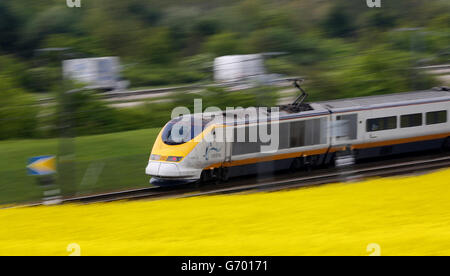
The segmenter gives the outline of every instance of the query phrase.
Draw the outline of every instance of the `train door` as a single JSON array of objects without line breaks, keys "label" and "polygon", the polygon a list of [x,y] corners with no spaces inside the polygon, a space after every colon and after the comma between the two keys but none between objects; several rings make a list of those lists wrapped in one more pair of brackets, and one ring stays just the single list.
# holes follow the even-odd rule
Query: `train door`
[{"label": "train door", "polygon": [[352,149],[352,145],[354,145],[358,138],[358,132],[359,122],[358,113],[352,114],[333,114],[332,119],[332,129],[331,142],[333,146],[345,148],[347,150],[337,152],[335,158],[335,164],[337,167],[341,167],[353,165],[355,162],[357,157]]},{"label": "train door", "polygon": [[333,117],[331,141],[333,145],[339,146],[343,146],[354,143],[354,141],[358,139],[358,125],[359,119],[357,113],[353,114],[334,114]]},{"label": "train door", "polygon": [[224,159],[224,163],[229,163],[231,162],[232,154],[233,139],[233,135],[234,131],[233,132],[233,127],[227,127],[223,129],[225,129],[224,138],[225,155]]}]

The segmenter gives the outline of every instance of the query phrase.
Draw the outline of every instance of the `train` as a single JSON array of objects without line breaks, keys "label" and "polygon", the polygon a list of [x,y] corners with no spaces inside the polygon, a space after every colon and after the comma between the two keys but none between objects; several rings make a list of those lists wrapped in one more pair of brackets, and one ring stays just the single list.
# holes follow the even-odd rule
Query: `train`
[{"label": "train", "polygon": [[[344,157],[355,162],[369,158],[438,149],[450,149],[450,124],[449,120],[450,92],[449,87],[439,87],[428,90],[326,101],[305,104],[307,93],[302,89],[300,80],[294,80],[294,84],[303,93],[291,104],[279,106],[276,118],[272,118],[270,109],[257,107],[251,115],[243,109],[180,116],[168,122],[160,132],[153,146],[145,174],[151,176],[150,183],[156,186],[165,186],[214,181],[223,181],[240,176],[282,170],[300,170],[325,165],[335,165]],[[262,128],[279,134],[276,150],[267,150],[269,141],[258,138],[249,140],[251,131]],[[265,121],[256,120],[264,113],[269,119]],[[241,133],[245,133],[245,139],[235,139]],[[172,139],[177,135],[184,139]],[[216,137],[227,137],[220,140]]]}]

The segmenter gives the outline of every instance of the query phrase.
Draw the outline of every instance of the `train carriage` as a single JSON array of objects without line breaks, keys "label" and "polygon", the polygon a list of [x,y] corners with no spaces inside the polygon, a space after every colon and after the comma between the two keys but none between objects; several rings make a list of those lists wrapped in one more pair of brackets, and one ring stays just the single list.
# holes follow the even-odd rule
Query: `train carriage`
[{"label": "train carriage", "polygon": [[[174,185],[216,179],[224,180],[241,175],[254,174],[284,169],[299,169],[303,167],[327,164],[332,164],[341,153],[346,153],[356,160],[367,158],[446,147],[450,147],[450,126],[449,117],[450,93],[446,87],[432,90],[319,102],[305,105],[306,93],[302,90],[303,94],[292,105],[282,106],[277,118],[268,122],[259,122],[256,114],[270,116],[267,109],[256,108],[254,113],[248,113],[243,109],[217,114],[191,114],[185,122],[186,127],[174,130],[174,126],[180,122],[180,118],[172,120],[163,128],[154,145],[146,171],[148,175],[152,176],[151,183],[155,185]],[[276,150],[265,150],[269,142],[250,136],[251,130],[263,128],[270,133],[277,130],[279,139]],[[179,135],[181,130],[181,136],[187,136],[180,142],[174,142],[171,138],[175,133]],[[236,138],[243,134],[243,141]],[[231,116],[233,120],[225,120]],[[216,138],[223,135],[223,139]]]}]

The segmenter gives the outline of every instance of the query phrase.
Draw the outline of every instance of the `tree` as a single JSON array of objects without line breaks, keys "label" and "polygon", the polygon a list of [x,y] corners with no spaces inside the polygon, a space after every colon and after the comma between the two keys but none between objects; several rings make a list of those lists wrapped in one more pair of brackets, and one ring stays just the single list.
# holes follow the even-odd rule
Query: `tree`
[{"label": "tree", "polygon": [[14,51],[14,46],[16,45],[18,37],[17,34],[19,26],[19,23],[17,19],[11,12],[4,2],[0,2],[0,50],[9,51]]},{"label": "tree", "polygon": [[54,6],[38,14],[27,23],[22,34],[21,41],[23,47],[31,54],[35,49],[39,47],[40,42],[45,39],[45,37],[52,34],[65,33],[75,33],[79,32],[79,28],[77,28],[78,22],[80,22],[78,12],[72,10],[66,7]]},{"label": "tree", "polygon": [[341,5],[335,5],[330,11],[323,22],[323,27],[325,31],[329,36],[336,37],[347,37],[351,35],[355,30],[351,17]]},{"label": "tree", "polygon": [[385,31],[390,28],[394,27],[396,23],[395,17],[388,13],[388,11],[382,10],[384,11],[376,10],[372,10],[366,14],[365,15],[364,22],[367,27],[372,28],[379,31]]},{"label": "tree", "polygon": [[215,35],[211,36],[206,43],[205,48],[207,52],[212,53],[217,56],[229,55],[234,54],[240,54],[239,45],[239,41],[236,34],[232,33],[222,33]]},{"label": "tree", "polygon": [[314,41],[309,38],[305,38],[305,36],[300,36],[287,28],[275,27],[273,28],[269,28],[256,31],[251,34],[247,41],[247,46],[250,52],[278,52],[297,53],[304,52],[312,50],[314,51],[311,46],[311,41],[314,45]]},{"label": "tree", "polygon": [[322,87],[323,91],[321,93],[324,98],[337,97],[351,97],[393,93],[398,92],[404,92],[414,90],[427,89],[435,85],[434,80],[428,75],[420,72],[411,67],[412,61],[412,57],[409,52],[396,51],[391,49],[386,45],[379,45],[356,56],[346,59],[336,59],[332,65],[329,61],[326,65],[333,69],[328,71],[329,73],[323,74],[321,83],[327,85]]},{"label": "tree", "polygon": [[143,50],[141,56],[148,62],[154,64],[167,64],[171,62],[173,57],[173,53],[172,44],[169,32],[166,28],[154,28],[149,31],[147,36],[142,40],[142,44]]},{"label": "tree", "polygon": [[0,74],[0,96],[2,99],[0,102],[0,139],[23,138],[31,138],[36,134],[37,124],[37,109],[33,104],[32,98],[21,89],[14,85],[14,82],[7,75]]}]

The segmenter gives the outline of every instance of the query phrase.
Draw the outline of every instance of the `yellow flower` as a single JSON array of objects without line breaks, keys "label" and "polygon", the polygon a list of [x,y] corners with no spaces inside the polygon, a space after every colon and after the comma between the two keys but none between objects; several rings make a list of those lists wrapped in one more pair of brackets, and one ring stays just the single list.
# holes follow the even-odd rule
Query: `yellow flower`
[{"label": "yellow flower", "polygon": [[80,255],[370,255],[374,243],[382,255],[450,255],[450,169],[432,174],[405,178],[377,179],[360,183],[340,184],[272,193],[259,193],[240,195],[227,195],[153,201],[123,202],[89,205],[69,205],[46,207],[6,209],[0,211],[0,255],[69,255],[79,245]]}]

